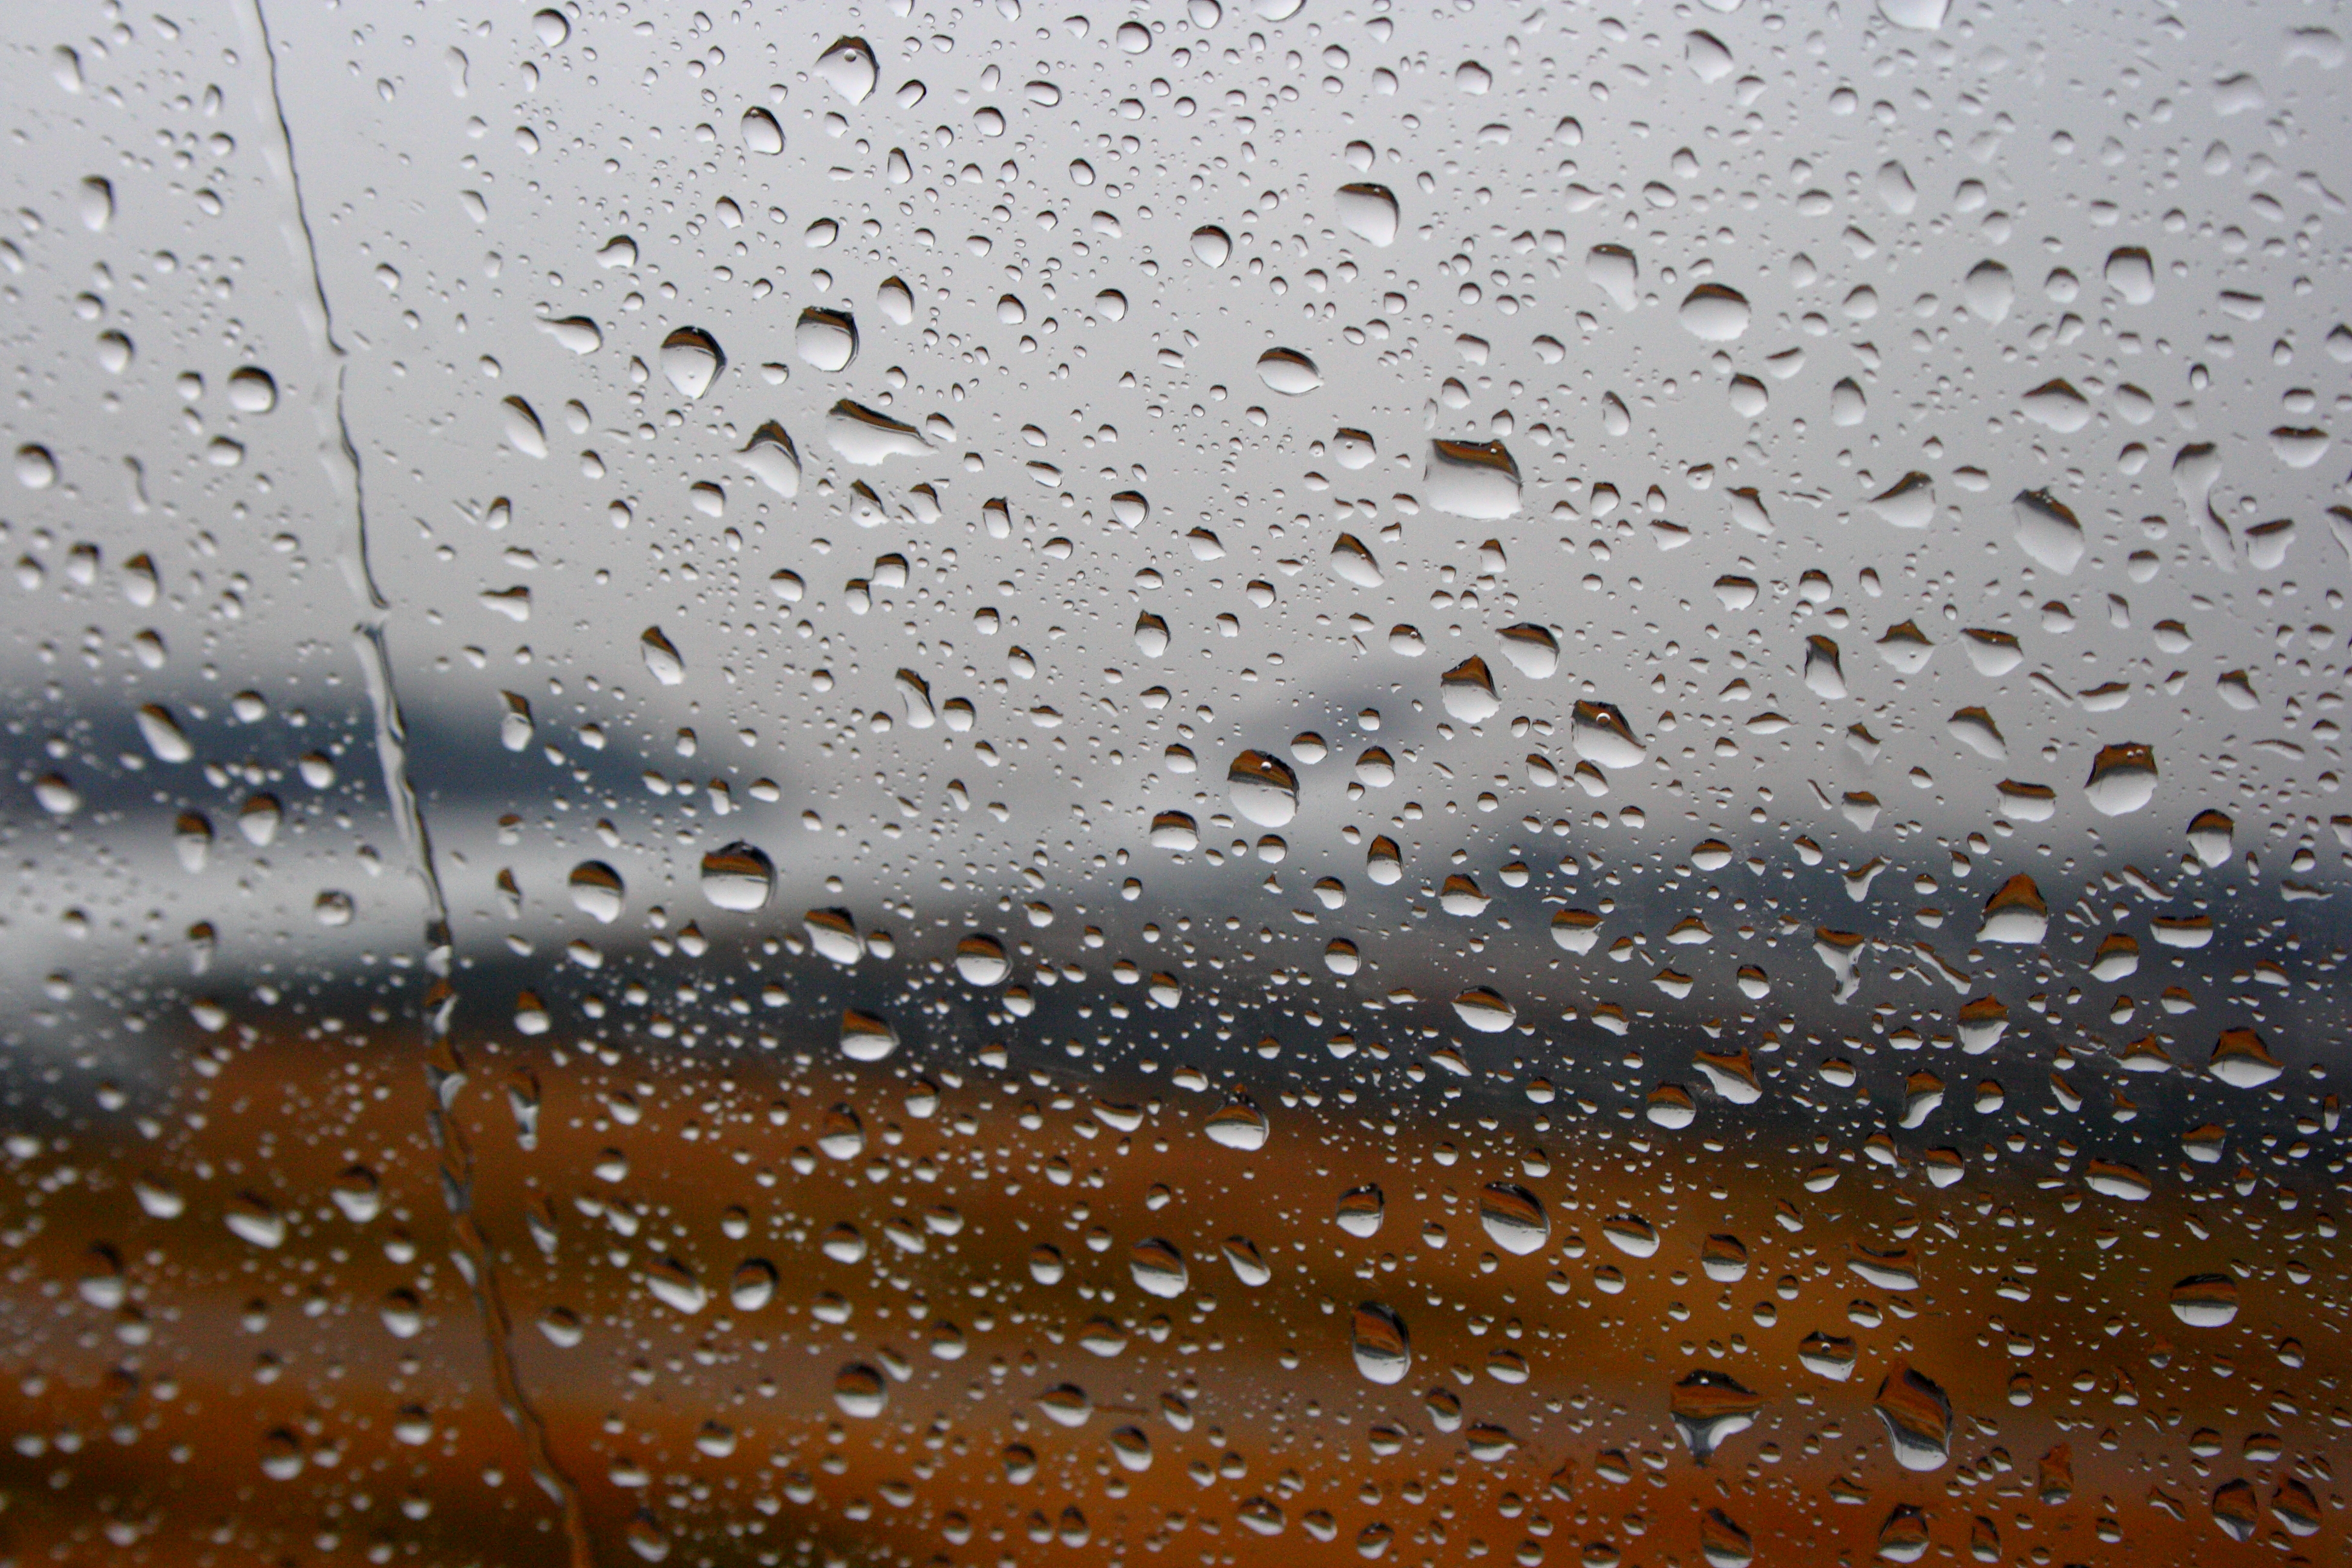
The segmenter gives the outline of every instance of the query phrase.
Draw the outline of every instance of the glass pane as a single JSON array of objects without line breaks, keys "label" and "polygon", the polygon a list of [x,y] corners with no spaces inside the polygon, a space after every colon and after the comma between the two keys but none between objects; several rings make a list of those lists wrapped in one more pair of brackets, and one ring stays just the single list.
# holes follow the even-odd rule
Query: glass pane
[{"label": "glass pane", "polygon": [[1349,1560],[1616,1564],[2340,1556],[2342,1051],[2346,468],[2343,40],[2318,7],[2001,7],[1979,0],[1647,7],[1273,0],[1075,7],[328,7],[244,0],[184,16],[19,6],[5,33],[8,619],[5,1082],[5,1550],[21,1560],[802,1563]]}]

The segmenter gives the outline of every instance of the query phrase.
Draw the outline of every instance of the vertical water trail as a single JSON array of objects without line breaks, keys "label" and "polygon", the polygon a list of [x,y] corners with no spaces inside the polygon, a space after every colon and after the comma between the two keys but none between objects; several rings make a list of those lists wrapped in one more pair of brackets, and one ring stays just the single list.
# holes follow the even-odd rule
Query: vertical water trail
[{"label": "vertical water trail", "polygon": [[449,1113],[466,1081],[464,1062],[448,1029],[457,999],[452,977],[452,935],[427,822],[408,772],[406,731],[387,645],[388,605],[378,589],[369,557],[368,521],[361,456],[350,432],[344,395],[349,359],[336,333],[279,85],[278,61],[262,0],[253,0],[243,16],[250,44],[266,61],[268,100],[259,107],[275,125],[278,142],[264,150],[273,175],[289,194],[290,212],[280,226],[289,248],[310,279],[312,299],[299,305],[320,364],[332,367],[333,384],[314,384],[310,404],[322,432],[320,460],[339,499],[349,507],[350,524],[338,555],[360,614],[352,634],[373,709],[377,751],[388,800],[426,904],[425,936],[430,984],[424,1004],[430,1127],[439,1156],[439,1180],[453,1227],[453,1260],[468,1282],[499,1402],[524,1444],[532,1476],[562,1511],[571,1568],[594,1568],[594,1552],[578,1488],[554,1459],[541,1419],[522,1390],[512,1346],[512,1324],[501,1293],[494,1254],[473,1210],[473,1155],[463,1124]]}]

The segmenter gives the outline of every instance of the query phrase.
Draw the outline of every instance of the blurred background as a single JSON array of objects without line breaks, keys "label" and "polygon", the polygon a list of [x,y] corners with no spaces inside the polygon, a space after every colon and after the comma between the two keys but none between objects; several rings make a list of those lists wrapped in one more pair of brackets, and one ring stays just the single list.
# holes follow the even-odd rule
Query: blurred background
[{"label": "blurred background", "polygon": [[719,8],[226,2],[187,16],[75,4],[4,16],[6,363],[0,932],[0,1555],[14,1563],[851,1563],[1349,1560],[1584,1564],[2341,1561],[2347,1363],[2338,1088],[2351,809],[2339,800],[2351,517],[2331,424],[2347,401],[2345,42],[2328,7],[1466,4]]}]

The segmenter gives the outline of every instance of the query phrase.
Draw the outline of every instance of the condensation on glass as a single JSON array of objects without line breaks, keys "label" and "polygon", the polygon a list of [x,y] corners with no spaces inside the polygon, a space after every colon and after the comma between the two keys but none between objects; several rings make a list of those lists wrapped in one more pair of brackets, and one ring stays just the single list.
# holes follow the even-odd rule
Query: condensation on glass
[{"label": "condensation on glass", "polygon": [[2340,1561],[2347,1352],[2344,1161],[2347,458],[2346,42],[2326,5],[1249,1],[1070,7],[225,3],[179,11],[20,5],[2,16],[5,847],[0,1079],[0,1548],[13,1563],[1394,1563],[1575,1564]]}]

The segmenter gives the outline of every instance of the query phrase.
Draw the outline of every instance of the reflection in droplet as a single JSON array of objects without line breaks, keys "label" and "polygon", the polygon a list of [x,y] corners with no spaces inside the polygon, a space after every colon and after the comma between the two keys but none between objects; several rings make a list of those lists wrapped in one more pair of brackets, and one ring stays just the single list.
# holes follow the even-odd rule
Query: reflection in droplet
[{"label": "reflection in droplet", "polygon": [[1499,440],[1479,443],[1445,440],[1433,441],[1426,473],[1431,503],[1440,510],[1473,520],[1492,521],[1517,515],[1521,506],[1521,481],[1518,467]]},{"label": "reflection in droplet", "polygon": [[1526,1187],[1511,1183],[1493,1183],[1482,1188],[1480,1195],[1480,1218],[1483,1228],[1498,1247],[1514,1255],[1524,1256],[1539,1250],[1549,1238],[1549,1218],[1541,1200]]},{"label": "reflection in droplet", "polygon": [[746,469],[771,489],[788,499],[798,496],[803,474],[799,455],[789,435],[775,420],[761,422],[740,454]]},{"label": "reflection in droplet", "polygon": [[2125,743],[2103,745],[2095,759],[2085,788],[2085,798],[2092,806],[2105,816],[2123,816],[2142,809],[2153,799],[2158,782],[2158,770],[2152,749],[2144,743]]},{"label": "reflection in droplet", "polygon": [[1261,380],[1271,389],[1286,395],[1302,395],[1315,390],[1322,384],[1322,374],[1313,361],[1302,353],[1286,348],[1274,348],[1260,355],[1256,368]]},{"label": "reflection in droplet", "polygon": [[863,466],[877,465],[893,456],[922,455],[931,448],[917,428],[866,406],[845,399],[837,402],[826,415],[825,426],[828,441],[847,461]]},{"label": "reflection in droplet", "polygon": [[1171,1242],[1156,1237],[1136,1243],[1129,1255],[1130,1276],[1137,1287],[1149,1296],[1171,1300],[1181,1294],[1189,1284],[1189,1271],[1182,1253]]},{"label": "reflection in droplet", "polygon": [[2207,1273],[2187,1276],[2170,1289],[2169,1308],[2176,1318],[2188,1326],[2207,1329],[2225,1327],[2236,1319],[2241,1295],[2236,1281],[2225,1273]]},{"label": "reflection in droplet", "polygon": [[715,339],[698,327],[681,327],[668,333],[659,350],[660,368],[672,387],[683,397],[695,400],[703,395],[725,363],[725,357]]},{"label": "reflection in droplet", "polygon": [[1399,206],[1393,193],[1384,184],[1353,182],[1339,188],[1337,208],[1339,218],[1343,227],[1377,247],[1385,247],[1394,243],[1399,225]]},{"label": "reflection in droplet", "polygon": [[618,872],[604,861],[589,860],[575,867],[567,879],[572,905],[601,923],[612,923],[624,910],[625,900],[624,882]]},{"label": "reflection in droplet", "polygon": [[1678,314],[1684,328],[1704,342],[1718,342],[1734,341],[1743,335],[1750,321],[1750,305],[1743,295],[1725,286],[1711,282],[1699,284],[1684,300]]},{"label": "reflection in droplet", "polygon": [[1238,754],[1228,772],[1229,795],[1235,807],[1247,820],[1265,827],[1282,827],[1290,822],[1297,810],[1299,784],[1295,770],[1278,758],[1253,749]]},{"label": "reflection in droplet", "polygon": [[828,373],[846,369],[856,356],[860,341],[854,318],[849,311],[812,306],[802,310],[795,324],[794,340],[795,351],[805,363]]},{"label": "reflection in droplet", "polygon": [[1765,1401],[1726,1373],[1702,1368],[1687,1374],[1673,1385],[1669,1411],[1675,1426],[1696,1461],[1705,1465],[1723,1440],[1752,1426]]},{"label": "reflection in droplet", "polygon": [[815,72],[853,105],[862,103],[875,88],[878,76],[877,61],[870,47],[860,37],[845,35],[828,47],[816,62]]},{"label": "reflection in droplet", "polygon": [[739,839],[703,855],[700,869],[700,886],[705,899],[717,908],[738,912],[756,911],[765,906],[773,891],[774,868],[766,853],[754,845]]},{"label": "reflection in droplet", "polygon": [[1003,942],[988,933],[975,932],[960,939],[953,959],[959,974],[967,984],[986,987],[1001,984],[1010,973],[1011,964]]},{"label": "reflection in droplet", "polygon": [[640,649],[646,666],[662,686],[675,686],[682,683],[685,678],[685,668],[681,655],[658,626],[648,626],[640,637]]},{"label": "reflection in droplet", "polygon": [[1517,1011],[1507,1000],[1493,989],[1481,986],[1464,991],[1454,999],[1453,1005],[1455,1015],[1467,1026],[1476,1032],[1492,1034],[1505,1032],[1517,1022]]},{"label": "reflection in droplet", "polygon": [[850,1060],[869,1063],[883,1060],[894,1054],[900,1043],[895,1026],[887,1017],[873,1012],[852,1008],[844,1010],[839,1039],[842,1054]]},{"label": "reflection in droplet", "polygon": [[742,142],[747,150],[756,154],[771,156],[782,153],[786,146],[785,133],[772,113],[764,108],[755,106],[746,110],[740,118],[740,127]]},{"label": "reflection in droplet", "polygon": [[2071,574],[2085,550],[2082,526],[2070,508],[2043,490],[2020,491],[2011,504],[2018,543],[2037,563],[2061,574]]},{"label": "reflection in droplet", "polygon": [[1410,1335],[1405,1321],[1393,1309],[1374,1300],[1359,1303],[1352,1315],[1351,1352],[1359,1372],[1368,1382],[1387,1386],[1398,1384],[1409,1373],[1412,1363]]},{"label": "reflection in droplet", "polygon": [[1934,1471],[1948,1461],[1953,1423],[1953,1405],[1942,1386],[1899,1359],[1885,1378],[1874,1400],[1874,1407],[1887,1429],[1895,1458],[1906,1469],[1921,1472]]}]

